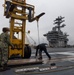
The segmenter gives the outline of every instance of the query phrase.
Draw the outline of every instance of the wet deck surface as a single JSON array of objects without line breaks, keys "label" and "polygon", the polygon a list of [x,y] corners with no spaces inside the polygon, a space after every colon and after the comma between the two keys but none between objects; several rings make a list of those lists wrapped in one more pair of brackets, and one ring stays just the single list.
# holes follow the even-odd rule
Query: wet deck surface
[{"label": "wet deck surface", "polygon": [[[49,51],[52,58],[51,60],[48,60],[47,56],[45,56],[44,52],[43,55],[43,61],[42,59],[43,64],[36,64],[35,66],[35,64],[23,66],[12,68],[11,69],[6,71],[0,72],[0,75],[46,75],[44,74],[49,75],[74,75],[74,50],[73,52],[74,49],[69,49],[71,50],[67,49],[64,49],[63,51],[59,51],[57,48],[54,52],[53,49],[51,53],[49,49]],[[39,63],[39,60],[34,59],[34,54],[33,56],[34,52],[34,50],[31,58],[31,60],[27,60],[27,59],[24,61],[23,62],[23,64],[26,60],[27,63],[27,61],[31,62],[34,61],[34,62],[38,61]],[[51,66],[52,63],[55,63],[56,65]],[[20,63],[20,61],[22,61],[22,60],[17,60],[19,61],[18,63]],[[15,60],[14,64],[16,62]],[[14,62],[10,63],[13,64],[13,63]],[[59,49],[61,50],[63,49]]]},{"label": "wet deck surface", "polygon": [[12,66],[12,65],[16,66],[14,65],[26,65],[31,64],[29,65],[34,64],[39,64],[43,62],[43,60],[33,59],[18,59],[16,60],[9,60],[8,65]]}]

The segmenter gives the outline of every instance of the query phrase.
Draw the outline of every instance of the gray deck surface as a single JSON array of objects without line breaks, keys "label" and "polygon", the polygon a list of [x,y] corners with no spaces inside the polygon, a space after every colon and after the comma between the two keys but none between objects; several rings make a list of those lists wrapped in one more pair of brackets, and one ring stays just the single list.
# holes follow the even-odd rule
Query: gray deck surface
[{"label": "gray deck surface", "polygon": [[[31,65],[22,66],[18,67],[12,68],[9,70],[5,70],[7,71],[0,72],[0,75],[74,75],[74,48],[56,48],[54,49],[50,48],[52,49],[48,48],[48,51],[52,58],[51,60],[48,60],[47,56],[43,53],[43,62],[44,60],[43,64]],[[35,50],[32,50],[32,54],[31,59],[34,59]],[[28,71],[25,71],[25,69],[30,69],[33,68],[34,69],[35,68],[39,68],[31,71],[26,70]],[[56,65],[55,66],[51,66],[51,63],[55,63]],[[49,70],[40,71],[43,69],[47,69],[45,68],[49,68]],[[23,69],[22,70],[22,71],[19,70]]]}]

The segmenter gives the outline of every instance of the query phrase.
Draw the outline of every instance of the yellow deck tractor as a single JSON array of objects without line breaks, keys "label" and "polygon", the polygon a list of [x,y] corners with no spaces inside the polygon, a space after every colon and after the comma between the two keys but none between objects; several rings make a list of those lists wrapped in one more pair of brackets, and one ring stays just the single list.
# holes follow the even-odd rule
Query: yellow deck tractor
[{"label": "yellow deck tractor", "polygon": [[7,18],[11,20],[9,21],[10,25],[10,40],[11,42],[14,46],[14,48],[9,47],[9,56],[8,54],[9,58],[14,58],[18,57],[25,58],[30,58],[31,54],[31,49],[29,45],[27,44],[25,44],[25,37],[26,31],[25,33],[26,29],[26,20],[29,20],[27,21],[32,22],[36,20],[37,22],[39,18],[45,14],[44,12],[35,17],[34,18],[35,10],[34,12],[35,8],[33,5],[29,4],[26,3],[26,0],[11,0],[9,3],[9,5],[6,0],[5,0],[4,9],[4,15],[6,18],[7,20]]}]

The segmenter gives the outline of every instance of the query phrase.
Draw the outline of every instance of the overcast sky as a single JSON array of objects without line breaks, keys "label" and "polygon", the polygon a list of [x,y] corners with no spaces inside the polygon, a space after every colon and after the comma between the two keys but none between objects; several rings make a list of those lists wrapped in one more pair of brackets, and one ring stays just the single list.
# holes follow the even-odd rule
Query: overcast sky
[{"label": "overcast sky", "polygon": [[[25,0],[28,1],[26,2],[35,6],[35,16],[43,12],[45,12],[45,15],[40,18],[39,23],[40,37],[40,42],[42,43],[43,42],[47,42],[45,36],[44,38],[43,34],[47,33],[47,32],[52,30],[52,27],[54,27],[53,22],[54,24],[53,20],[59,16],[61,16],[65,17],[64,20],[66,21],[63,23],[67,25],[65,27],[61,29],[63,32],[68,32],[66,33],[70,35],[68,36],[69,40],[69,44],[74,44],[74,0]],[[30,24],[27,20],[26,31],[30,30],[30,35],[38,44],[37,39],[38,39],[37,32],[37,22],[35,21],[31,23]],[[6,26],[9,27],[9,20],[4,17],[3,15],[4,11],[2,5],[4,2],[3,0],[0,0],[0,32],[1,34],[1,29]]]}]

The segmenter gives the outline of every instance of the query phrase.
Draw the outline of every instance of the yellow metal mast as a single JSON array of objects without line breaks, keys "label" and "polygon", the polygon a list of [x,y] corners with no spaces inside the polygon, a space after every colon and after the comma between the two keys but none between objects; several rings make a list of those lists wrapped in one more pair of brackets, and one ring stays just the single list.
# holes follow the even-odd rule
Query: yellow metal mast
[{"label": "yellow metal mast", "polygon": [[[8,18],[10,18],[10,40],[13,45],[14,45],[14,49],[13,50],[10,46],[9,49],[9,58],[14,57],[18,55],[25,58],[30,58],[31,54],[31,51],[28,45],[27,47],[25,44],[25,35],[26,31],[25,33],[26,29],[26,21],[27,19],[30,23],[31,22],[35,20],[38,20],[39,18],[45,14],[46,13],[42,13],[35,17],[34,16],[34,12],[35,14],[34,9],[36,8],[32,5],[26,3],[26,0],[13,0],[9,3],[11,3],[8,13],[9,17]],[[5,9],[6,9],[5,7],[4,12],[5,15],[4,16],[6,16],[7,19],[7,15],[8,14],[5,14]],[[26,11],[26,9],[28,11],[28,15]],[[5,0],[5,4],[6,2],[6,0]]]}]

